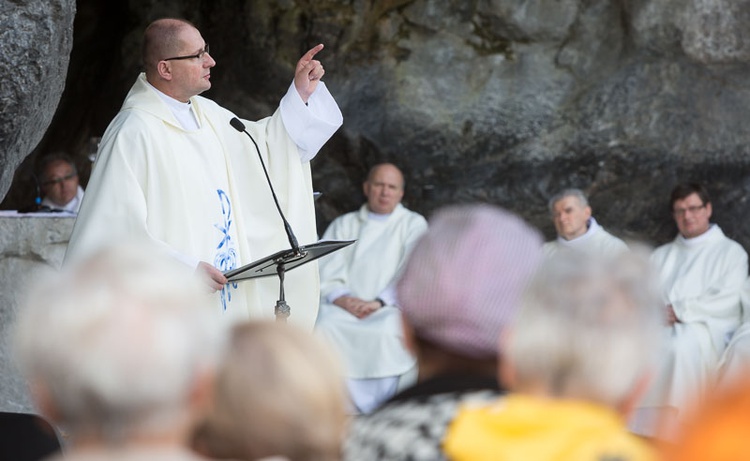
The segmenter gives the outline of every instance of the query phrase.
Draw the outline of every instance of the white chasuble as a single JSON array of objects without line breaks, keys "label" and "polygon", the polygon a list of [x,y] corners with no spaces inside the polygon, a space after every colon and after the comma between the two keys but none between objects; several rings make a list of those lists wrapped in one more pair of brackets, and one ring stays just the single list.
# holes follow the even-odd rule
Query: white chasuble
[{"label": "white chasuble", "polygon": [[696,403],[709,382],[713,379],[718,360],[724,349],[727,336],[739,326],[741,313],[740,302],[741,289],[748,275],[747,255],[741,245],[725,236],[718,226],[714,225],[703,235],[688,240],[679,236],[672,242],[655,249],[651,259],[660,277],[664,303],[672,305],[679,322],[665,329],[667,348],[660,352],[661,366],[649,391],[638,407],[672,407],[678,409],[678,417],[682,417],[682,411]]},{"label": "white chasuble", "polygon": [[[208,99],[196,95],[190,100],[200,126],[198,130],[184,130],[170,110],[141,74],[127,96],[122,108],[105,132],[81,208],[66,253],[66,263],[84,258],[101,247],[121,242],[141,242],[159,247],[194,267],[202,260],[224,271],[243,265],[290,247],[254,146],[245,134],[237,131],[228,124],[235,115]],[[242,120],[259,147],[283,210],[301,245],[317,241],[309,162],[301,160],[301,153],[310,159],[341,124],[341,114],[321,81],[307,108],[292,87],[282,101],[286,111],[306,112],[295,121],[294,136],[286,128],[282,111],[257,122]],[[211,294],[216,311],[230,322],[251,318],[273,317],[273,309],[279,294],[278,278],[270,277],[228,284],[219,292]],[[292,311],[289,321],[310,329],[316,319],[319,291],[317,265],[313,262],[288,272],[285,279],[285,294]],[[314,114],[315,100],[326,109],[325,114]]]},{"label": "white chasuble", "polygon": [[351,295],[366,300],[373,300],[389,287],[400,272],[417,239],[427,230],[427,222],[422,216],[405,208],[400,203],[386,220],[368,219],[369,212],[365,204],[358,211],[349,213],[334,220],[325,233],[323,239],[347,240],[357,239],[356,243],[320,261],[321,291],[321,304],[316,330],[332,343],[344,361],[347,377],[357,379],[378,378],[401,375],[413,367],[416,361],[404,347],[400,311],[396,306],[385,306],[367,317],[359,319],[340,307],[328,302],[328,295],[345,290]]}]

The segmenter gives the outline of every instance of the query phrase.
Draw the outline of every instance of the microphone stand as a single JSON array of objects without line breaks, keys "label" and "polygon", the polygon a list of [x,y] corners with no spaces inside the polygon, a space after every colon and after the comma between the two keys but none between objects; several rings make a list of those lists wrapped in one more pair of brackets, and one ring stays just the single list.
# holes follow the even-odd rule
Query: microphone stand
[{"label": "microphone stand", "polygon": [[283,222],[285,231],[289,242],[291,246],[291,252],[286,253],[275,260],[277,268],[277,273],[280,283],[280,294],[274,309],[276,320],[280,322],[286,322],[286,320],[291,314],[291,307],[285,302],[284,285],[285,265],[287,261],[305,257],[307,253],[300,249],[298,242],[289,223],[283,213],[280,206],[267,170],[257,143],[251,135],[247,131],[244,124],[237,118],[235,117],[230,120],[230,125],[238,131],[246,134],[250,139],[254,145],[278,212]]},{"label": "microphone stand", "polygon": [[31,213],[43,211],[49,211],[48,207],[44,207],[40,204],[42,203],[40,183],[38,178],[36,174],[32,171],[30,174],[34,182],[35,189],[36,195],[33,205],[23,207],[18,210],[19,213]]}]

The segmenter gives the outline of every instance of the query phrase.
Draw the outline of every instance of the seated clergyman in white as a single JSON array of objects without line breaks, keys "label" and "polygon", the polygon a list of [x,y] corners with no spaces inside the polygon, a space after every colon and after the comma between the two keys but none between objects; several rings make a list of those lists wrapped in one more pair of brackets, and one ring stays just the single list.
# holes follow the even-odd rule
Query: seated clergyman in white
[{"label": "seated clergyman in white", "polygon": [[545,256],[551,256],[564,248],[590,253],[607,254],[611,255],[628,249],[627,245],[620,239],[609,233],[597,223],[592,214],[592,210],[588,203],[586,195],[579,189],[566,189],[552,197],[549,202],[549,209],[557,234],[557,239],[546,243],[543,248]]},{"label": "seated clergyman in white", "polygon": [[330,342],[344,361],[348,387],[356,413],[367,413],[404,386],[412,384],[416,377],[415,358],[405,349],[400,312],[392,285],[402,268],[414,244],[427,229],[427,222],[423,216],[404,207],[401,203],[404,191],[404,179],[400,170],[393,164],[383,163],[372,168],[363,186],[367,202],[357,211],[350,212],[334,220],[324,234],[323,239],[344,240],[357,239],[356,243],[320,260],[321,305],[315,329]]},{"label": "seated clergyman in white", "polygon": [[660,354],[661,364],[653,383],[636,412],[630,428],[647,435],[671,437],[684,419],[686,411],[699,402],[702,395],[715,378],[716,368],[726,343],[727,336],[739,326],[741,317],[741,295],[748,273],[748,256],[742,246],[726,236],[718,225],[710,223],[712,207],[708,193],[702,185],[694,183],[684,183],[673,188],[670,202],[674,219],[679,232],[673,241],[657,248],[650,258],[659,276],[667,322],[664,333],[666,340],[664,350],[654,352]]},{"label": "seated clergyman in white", "polygon": [[729,388],[746,379],[750,374],[750,278],[748,278],[743,285],[740,296],[740,300],[742,315],[742,323],[733,334],[729,335],[730,340],[719,362],[717,373],[717,379],[718,385],[722,388]]}]

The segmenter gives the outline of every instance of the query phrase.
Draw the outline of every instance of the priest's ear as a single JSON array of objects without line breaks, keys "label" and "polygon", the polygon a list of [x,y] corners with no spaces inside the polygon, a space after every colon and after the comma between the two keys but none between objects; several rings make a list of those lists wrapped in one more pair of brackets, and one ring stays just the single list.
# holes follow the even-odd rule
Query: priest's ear
[{"label": "priest's ear", "polygon": [[159,78],[170,82],[173,78],[170,62],[162,60],[158,62],[156,68]]}]

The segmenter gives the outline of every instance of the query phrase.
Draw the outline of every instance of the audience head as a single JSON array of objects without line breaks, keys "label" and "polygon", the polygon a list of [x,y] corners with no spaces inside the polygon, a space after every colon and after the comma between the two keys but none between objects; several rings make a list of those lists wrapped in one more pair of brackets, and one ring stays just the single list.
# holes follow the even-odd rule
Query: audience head
[{"label": "audience head", "polygon": [[183,431],[185,436],[210,395],[207,387],[220,356],[225,335],[215,315],[209,309],[208,298],[191,270],[167,257],[139,247],[119,247],[105,250],[37,286],[25,308],[19,312],[15,339],[20,366],[30,385],[32,397],[42,413],[63,428],[74,440],[94,440],[105,445],[121,443],[144,436],[152,438]]},{"label": "audience head", "polygon": [[666,461],[733,461],[750,459],[750,445],[747,441],[750,430],[750,383],[746,380],[731,388],[726,388],[709,398],[696,413],[692,415],[681,432],[680,436],[676,443],[664,446]]},{"label": "audience head", "polygon": [[147,80],[155,87],[169,96],[183,102],[187,102],[190,98],[211,88],[210,75],[210,70],[216,63],[208,51],[208,46],[197,28],[191,23],[183,19],[165,18],[154,21],[146,28],[143,39],[142,58]]},{"label": "audience head", "polygon": [[370,171],[365,182],[363,184],[363,190],[366,197],[369,210],[378,214],[390,214],[402,200],[404,192],[404,178],[402,172],[395,165],[388,163],[383,163],[374,166]]},{"label": "audience head", "polygon": [[600,259],[578,253],[570,252],[548,259],[525,293],[519,313],[509,333],[501,342],[508,359],[501,364],[501,379],[513,390],[523,393],[542,394],[555,398],[567,398],[594,401],[628,414],[646,387],[653,364],[650,358],[659,347],[663,322],[661,304],[646,259],[635,253],[623,253],[614,258]]},{"label": "audience head", "polygon": [[712,205],[707,191],[702,185],[695,183],[685,183],[677,185],[672,191],[670,202],[674,219],[681,235],[686,238],[691,238],[699,236],[708,231],[710,225],[709,221],[712,213]]},{"label": "audience head", "polygon": [[413,331],[417,338],[454,354],[473,359],[497,359],[497,339],[501,331],[514,318],[521,293],[542,259],[542,239],[540,233],[517,216],[500,208],[489,205],[464,205],[448,207],[438,211],[431,220],[428,230],[417,243],[410,256],[397,286],[398,297],[406,323]]},{"label": "audience head", "polygon": [[45,156],[41,161],[39,169],[40,172],[39,177],[41,190],[45,197],[58,206],[63,207],[76,197],[79,185],[79,179],[77,170],[74,161],[66,154],[61,152],[57,152]]},{"label": "audience head", "polygon": [[217,377],[214,408],[205,421],[197,430],[194,443],[198,451],[210,457],[224,459],[252,460],[277,456],[290,461],[323,461],[340,459],[340,450],[346,422],[346,396],[342,372],[332,352],[313,335],[288,324],[259,321],[239,325],[234,328],[228,353]]},{"label": "audience head", "polygon": [[592,211],[585,194],[580,189],[566,189],[553,196],[548,203],[549,208],[558,236],[566,240],[572,240],[585,234],[588,228],[588,222],[592,215]]}]

